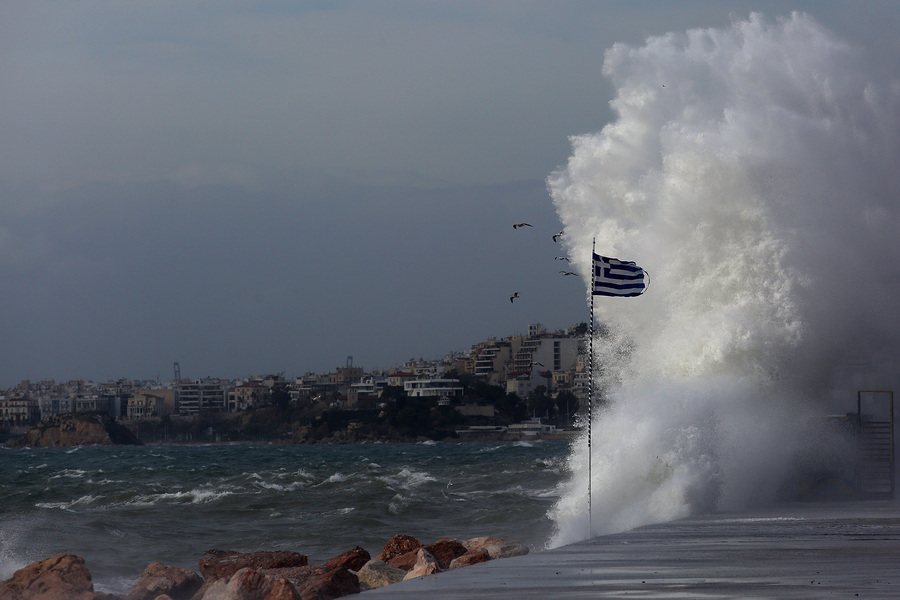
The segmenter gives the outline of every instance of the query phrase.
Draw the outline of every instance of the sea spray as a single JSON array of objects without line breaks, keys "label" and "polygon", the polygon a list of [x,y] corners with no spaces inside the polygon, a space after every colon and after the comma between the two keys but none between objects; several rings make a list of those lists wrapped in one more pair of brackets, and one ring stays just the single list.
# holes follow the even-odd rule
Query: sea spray
[{"label": "sea spray", "polygon": [[[586,439],[574,443],[569,465],[574,475],[560,486],[560,499],[550,511],[556,527],[550,546],[718,508],[735,508],[774,501],[795,472],[797,457],[842,449],[821,427],[825,415],[850,406],[849,387],[863,385],[891,386],[894,379],[877,368],[896,355],[899,322],[889,308],[900,292],[898,161],[898,78],[881,70],[886,62],[869,60],[802,13],[772,22],[756,14],[725,29],[697,30],[651,38],[640,49],[618,44],[607,52],[603,68],[618,90],[611,104],[618,117],[598,133],[572,137],[573,153],[566,166],[548,177],[549,189],[565,231],[563,241],[573,265],[589,278],[593,240],[599,253],[637,262],[652,275],[649,291],[635,299],[601,298],[596,303],[595,396],[590,487]],[[868,367],[864,377],[855,369],[852,384],[838,380],[848,363]],[[592,490],[592,531],[588,530],[587,491]]]}]

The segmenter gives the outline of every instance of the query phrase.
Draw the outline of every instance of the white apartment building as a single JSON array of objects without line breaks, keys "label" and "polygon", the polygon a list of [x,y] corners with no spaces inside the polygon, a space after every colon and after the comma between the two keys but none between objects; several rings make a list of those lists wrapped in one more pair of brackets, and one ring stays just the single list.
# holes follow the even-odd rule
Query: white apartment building
[{"label": "white apartment building", "polygon": [[463,395],[463,388],[460,384],[460,380],[456,379],[446,379],[438,378],[436,379],[423,379],[409,380],[404,382],[404,390],[409,397],[436,397],[449,399],[449,398]]},{"label": "white apartment building", "polygon": [[193,415],[198,414],[202,411],[224,411],[226,403],[226,392],[227,382],[218,379],[207,378],[199,380],[189,381],[182,380],[177,383],[176,392],[176,397],[179,415]]},{"label": "white apartment building", "polygon": [[557,336],[524,339],[513,357],[510,376],[507,380],[506,387],[507,393],[514,393],[522,397],[527,396],[537,385],[550,385],[550,380],[546,374],[551,376],[555,373],[574,369],[578,356],[578,350],[580,342],[579,338]]}]

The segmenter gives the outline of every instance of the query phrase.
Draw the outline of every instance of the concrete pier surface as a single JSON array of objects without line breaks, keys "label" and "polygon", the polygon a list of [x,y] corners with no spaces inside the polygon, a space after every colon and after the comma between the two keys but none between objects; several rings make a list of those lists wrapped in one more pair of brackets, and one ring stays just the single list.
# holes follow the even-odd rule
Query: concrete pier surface
[{"label": "concrete pier surface", "polygon": [[551,550],[534,551],[526,556],[498,560],[395,584],[363,593],[366,598],[429,599],[513,598],[522,599],[593,598],[708,598],[712,599],[865,598],[900,598],[900,502],[890,501],[793,504],[739,513],[720,513],[638,528],[629,532],[599,537]]}]

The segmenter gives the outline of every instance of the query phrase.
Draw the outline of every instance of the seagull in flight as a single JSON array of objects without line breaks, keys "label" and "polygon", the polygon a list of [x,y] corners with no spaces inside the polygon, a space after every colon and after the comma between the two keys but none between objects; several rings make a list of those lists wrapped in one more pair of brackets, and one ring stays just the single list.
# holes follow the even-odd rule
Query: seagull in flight
[{"label": "seagull in flight", "polygon": [[577,273],[568,271],[562,271],[562,270],[558,272],[562,273],[565,276],[573,275],[577,275]]},{"label": "seagull in flight", "polygon": [[567,262],[570,262],[570,260],[568,257],[562,256],[558,256],[554,258],[556,259],[554,260],[563,260]]},{"label": "seagull in flight", "polygon": [[565,230],[562,230],[558,233],[553,235],[552,237],[554,242],[558,242],[560,237],[563,235],[564,231]]},{"label": "seagull in flight", "polygon": [[511,296],[510,297],[510,302],[512,303],[515,301],[513,300],[519,297],[519,296],[518,292],[516,292]]},{"label": "seagull in flight", "polygon": [[516,229],[520,227],[526,227],[524,226],[530,227],[534,227],[531,224],[524,222],[521,223],[513,224],[513,228]]}]

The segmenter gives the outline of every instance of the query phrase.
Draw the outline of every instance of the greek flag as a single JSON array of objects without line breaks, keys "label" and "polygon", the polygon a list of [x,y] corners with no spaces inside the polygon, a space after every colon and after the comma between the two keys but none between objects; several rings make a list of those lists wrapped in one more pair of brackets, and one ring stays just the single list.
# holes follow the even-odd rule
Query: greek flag
[{"label": "greek flag", "polygon": [[646,290],[645,271],[633,262],[623,261],[613,258],[603,257],[593,252],[593,265],[594,269],[593,284],[593,295],[633,297],[641,295]]}]

